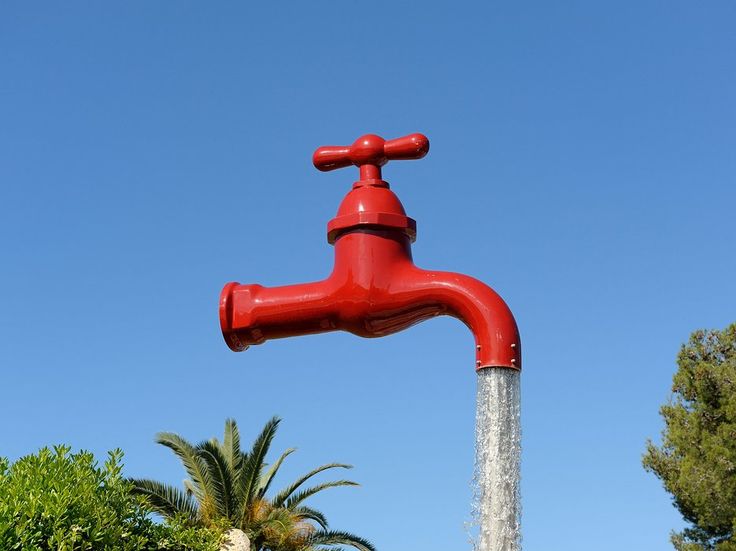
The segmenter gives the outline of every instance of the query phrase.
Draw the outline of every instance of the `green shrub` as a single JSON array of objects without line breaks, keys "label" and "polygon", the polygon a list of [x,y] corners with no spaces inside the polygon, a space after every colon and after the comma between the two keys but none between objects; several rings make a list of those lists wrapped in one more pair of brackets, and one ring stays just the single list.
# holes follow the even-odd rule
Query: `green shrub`
[{"label": "green shrub", "polygon": [[6,459],[0,457],[0,550],[44,551],[73,551],[98,550],[143,551],[166,550],[217,551],[221,534],[216,531],[190,527],[181,519],[173,519],[163,526],[149,519],[149,509],[144,500],[131,494],[131,485],[122,475],[122,451],[111,451],[103,467],[99,467],[91,453],[83,451],[72,455],[68,446],[57,446],[52,449],[44,448],[35,454],[24,457],[12,464]]}]

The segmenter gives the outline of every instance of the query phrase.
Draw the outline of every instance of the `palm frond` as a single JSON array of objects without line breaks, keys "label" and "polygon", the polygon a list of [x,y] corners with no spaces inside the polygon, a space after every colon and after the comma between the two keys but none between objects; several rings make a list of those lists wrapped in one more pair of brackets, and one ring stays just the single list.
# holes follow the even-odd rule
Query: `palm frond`
[{"label": "palm frond", "polygon": [[225,422],[224,437],[222,446],[223,452],[231,469],[235,472],[239,471],[242,456],[240,448],[240,436],[236,421],[229,417]]},{"label": "palm frond", "polygon": [[211,489],[218,516],[223,516],[227,518],[231,518],[233,499],[233,473],[219,443],[215,440],[199,443],[196,449],[198,455],[204,459],[207,464],[210,475],[212,479]]},{"label": "palm frond", "polygon": [[196,499],[201,503],[211,492],[212,478],[208,470],[208,466],[205,460],[197,454],[196,448],[190,443],[175,433],[163,432],[157,435],[156,442],[169,448],[180,458],[185,469],[192,481],[192,491]]},{"label": "palm frond", "polygon": [[278,493],[272,501],[275,506],[282,506],[291,495],[304,483],[314,476],[324,471],[335,468],[351,469],[352,465],[337,463],[330,463],[318,467],[309,472],[298,479],[289,486]]},{"label": "palm frond", "polygon": [[325,531],[328,527],[328,522],[324,514],[317,510],[306,506],[300,506],[292,509],[291,512],[298,520],[309,520],[317,523]]},{"label": "palm frond", "polygon": [[360,551],[375,551],[375,548],[371,542],[365,539],[348,532],[340,531],[319,530],[312,534],[309,539],[309,545],[314,546],[326,545],[330,546],[339,545],[348,545]]},{"label": "palm frond", "polygon": [[359,484],[353,481],[347,480],[340,480],[336,481],[332,481],[316,485],[316,486],[300,491],[293,494],[287,499],[285,506],[289,511],[301,503],[301,502],[315,494],[328,488],[346,486],[359,486]]},{"label": "palm frond", "polygon": [[250,452],[245,456],[243,456],[243,463],[240,470],[239,491],[238,491],[241,510],[241,518],[246,517],[246,507],[255,500],[258,484],[264,464],[265,457],[269,449],[280,421],[279,417],[274,417],[268,421],[259,435],[254,442]]},{"label": "palm frond", "polygon": [[132,493],[143,496],[152,508],[152,509],[168,519],[182,513],[191,523],[198,523],[199,519],[197,506],[192,498],[177,488],[155,481],[147,479],[130,479],[133,485]]},{"label": "palm frond", "polygon": [[285,451],[282,454],[276,462],[270,466],[266,473],[260,478],[259,485],[257,492],[258,497],[263,498],[268,490],[274,478],[286,457],[287,457],[297,450],[294,448],[290,448]]}]

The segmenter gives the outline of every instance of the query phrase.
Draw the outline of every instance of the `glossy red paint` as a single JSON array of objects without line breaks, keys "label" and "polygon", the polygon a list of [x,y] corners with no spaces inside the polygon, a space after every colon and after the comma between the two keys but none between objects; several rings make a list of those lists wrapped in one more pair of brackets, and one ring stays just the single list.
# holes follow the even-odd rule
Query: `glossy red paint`
[{"label": "glossy red paint", "polygon": [[232,350],[241,351],[270,339],[342,330],[364,337],[380,337],[397,332],[424,320],[440,315],[454,316],[464,322],[474,334],[476,349],[476,369],[491,367],[521,369],[521,350],[518,329],[511,311],[498,294],[485,284],[471,277],[455,273],[423,270],[412,264],[411,245],[416,235],[416,222],[407,216],[400,201],[381,177],[381,167],[389,160],[422,158],[429,150],[429,140],[419,133],[386,142],[377,135],[365,135],[350,146],[321,147],[314,153],[313,162],[318,169],[325,171],[352,165],[359,166],[361,178],[343,200],[334,219],[328,223],[328,241],[335,245],[335,262],[331,276],[319,282],[268,288],[255,284],[228,283],[223,289],[220,300],[220,323],[225,340]]}]

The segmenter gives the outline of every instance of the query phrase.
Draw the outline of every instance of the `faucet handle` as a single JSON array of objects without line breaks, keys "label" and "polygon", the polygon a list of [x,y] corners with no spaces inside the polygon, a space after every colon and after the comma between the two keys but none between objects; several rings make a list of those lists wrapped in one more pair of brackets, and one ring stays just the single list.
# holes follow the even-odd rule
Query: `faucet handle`
[{"label": "faucet handle", "polygon": [[415,133],[406,136],[390,140],[385,140],[379,136],[372,134],[367,134],[360,137],[351,146],[324,146],[317,149],[313,155],[313,164],[319,170],[325,172],[353,165],[360,167],[360,180],[381,180],[381,167],[391,160],[407,160],[423,158],[429,150],[429,139],[421,133]]}]

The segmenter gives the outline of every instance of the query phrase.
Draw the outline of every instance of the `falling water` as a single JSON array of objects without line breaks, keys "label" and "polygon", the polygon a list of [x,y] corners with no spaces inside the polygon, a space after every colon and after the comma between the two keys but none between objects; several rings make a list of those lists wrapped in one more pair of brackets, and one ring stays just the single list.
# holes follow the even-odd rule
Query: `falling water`
[{"label": "falling water", "polygon": [[520,462],[521,440],[520,413],[520,372],[514,369],[500,368],[486,368],[478,372],[474,483],[473,520],[474,529],[473,540],[474,551],[519,551],[521,547],[520,519],[521,515],[520,490]]}]

